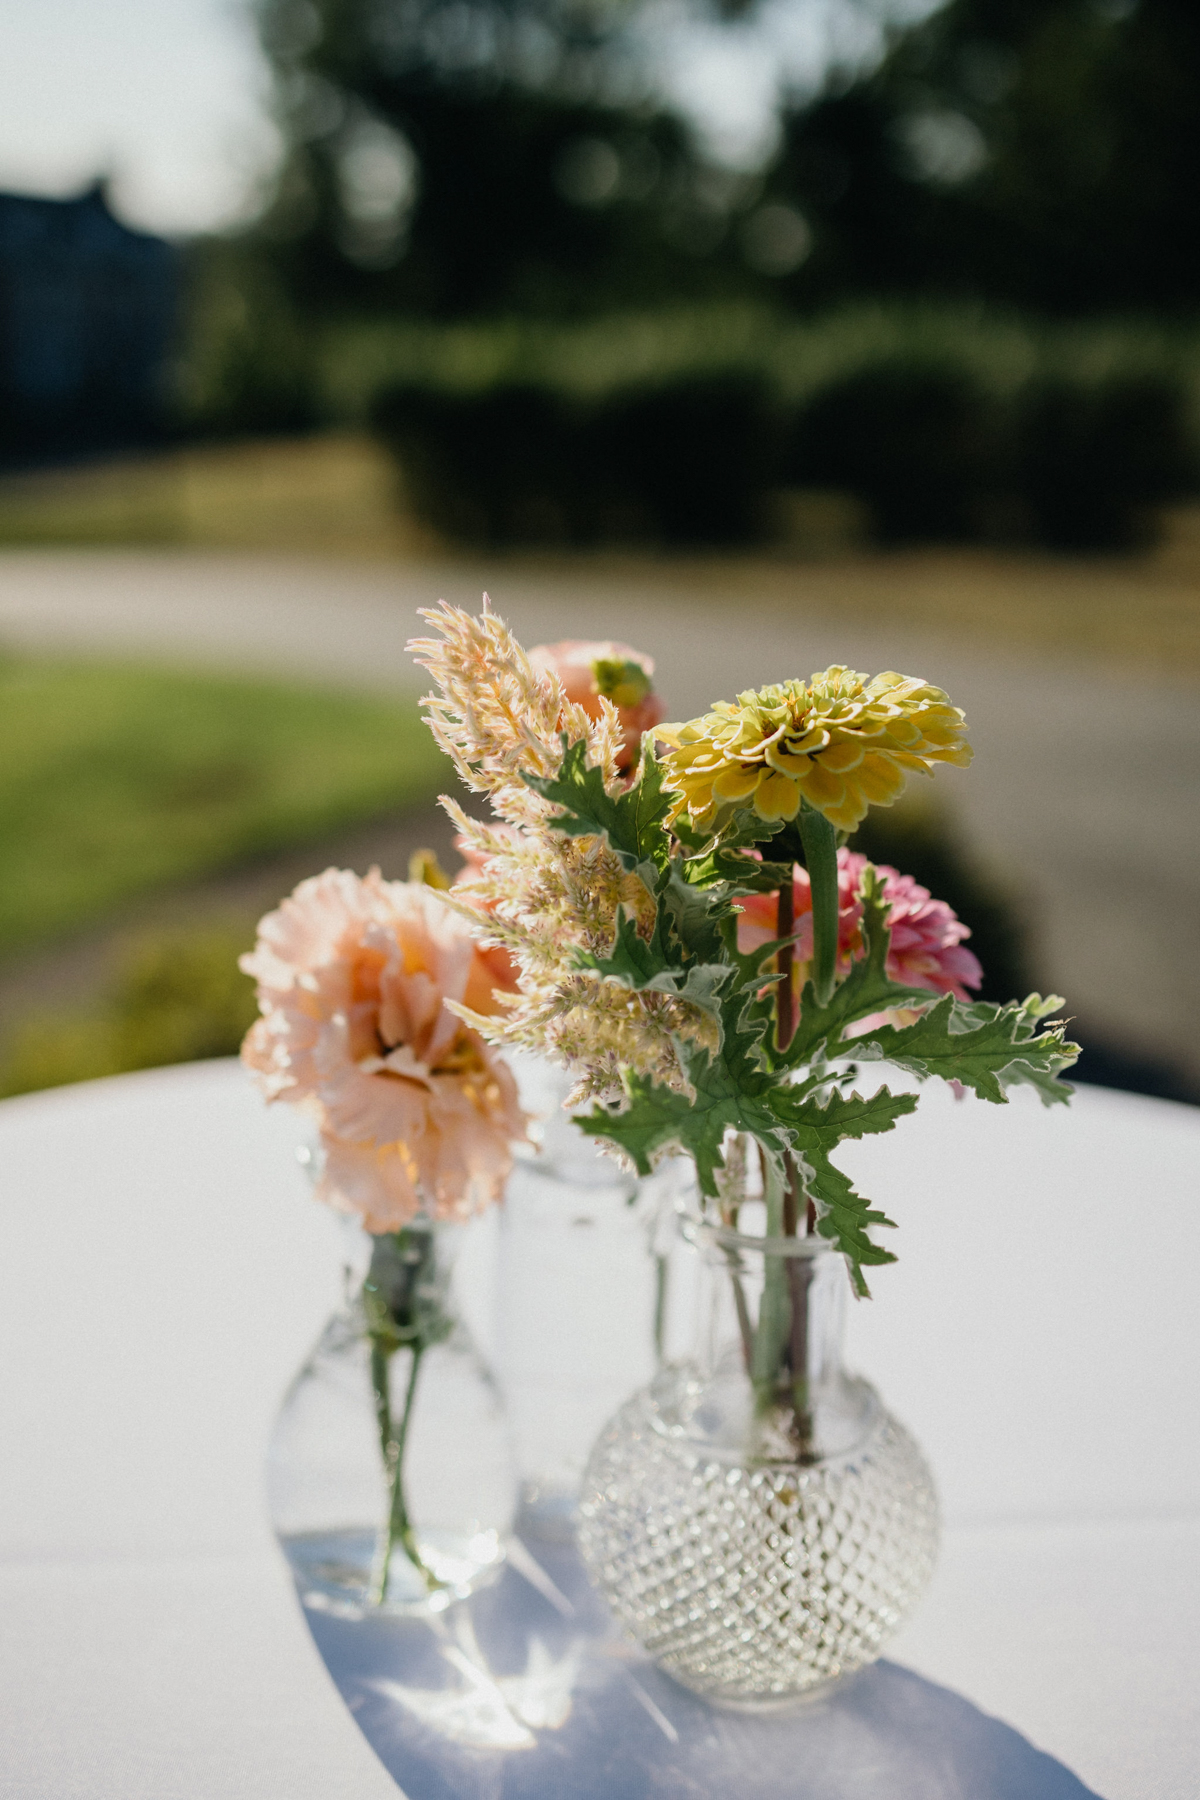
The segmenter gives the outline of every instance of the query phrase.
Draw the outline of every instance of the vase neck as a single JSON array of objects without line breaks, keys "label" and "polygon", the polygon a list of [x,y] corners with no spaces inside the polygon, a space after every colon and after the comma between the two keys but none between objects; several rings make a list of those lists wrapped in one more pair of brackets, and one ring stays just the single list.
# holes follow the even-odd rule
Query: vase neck
[{"label": "vase neck", "polygon": [[368,1333],[396,1339],[397,1344],[434,1340],[447,1331],[451,1309],[451,1278],[462,1227],[456,1224],[434,1224],[422,1217],[395,1232],[369,1234],[356,1225],[348,1226],[344,1242],[344,1288],[346,1308],[361,1320]]},{"label": "vase neck", "polygon": [[810,1460],[852,1434],[861,1386],[846,1377],[842,1351],[847,1277],[843,1259],[820,1239],[753,1238],[693,1219],[683,1221],[683,1234],[695,1253],[698,1271],[693,1341],[687,1361],[700,1388],[726,1396],[716,1411],[741,1420],[765,1460]]}]

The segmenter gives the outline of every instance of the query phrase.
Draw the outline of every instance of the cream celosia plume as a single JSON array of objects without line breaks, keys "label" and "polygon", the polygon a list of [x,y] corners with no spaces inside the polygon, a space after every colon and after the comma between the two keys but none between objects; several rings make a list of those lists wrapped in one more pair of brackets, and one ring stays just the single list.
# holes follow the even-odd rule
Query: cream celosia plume
[{"label": "cream celosia plume", "polygon": [[577,1077],[569,1105],[619,1096],[622,1064],[676,1089],[687,1089],[674,1037],[715,1043],[716,1026],[697,1006],[665,994],[632,990],[574,962],[572,951],[609,954],[623,905],[648,936],[655,910],[648,892],[599,836],[570,836],[553,828],[557,809],[527,786],[523,776],[550,777],[560,768],[566,743],[584,742],[589,764],[600,769],[609,792],[620,791],[621,724],[615,708],[601,697],[596,718],[567,698],[555,673],[537,669],[486,600],[478,618],[445,604],[421,614],[442,636],[416,640],[408,647],[438,685],[424,702],[435,737],[472,791],[489,794],[498,825],[470,820],[455,801],[443,799],[475,871],[441,899],[480,925],[487,941],[504,946],[517,966],[518,989],[500,997],[503,1011],[485,1019],[463,1005],[454,1009],[489,1041],[550,1054]]},{"label": "cream celosia plume", "polygon": [[535,823],[552,810],[521,779],[525,773],[549,777],[561,766],[563,733],[570,742],[586,741],[589,761],[603,771],[606,783],[615,782],[623,734],[616,709],[608,699],[600,699],[598,717],[592,718],[582,706],[567,700],[559,677],[547,670],[537,670],[504,622],[492,612],[486,593],[480,616],[446,604],[420,613],[442,636],[411,640],[408,647],[415,660],[432,675],[438,690],[424,698],[429,724],[440,747],[452,758],[463,782],[474,792],[489,795],[498,814],[514,823]]}]

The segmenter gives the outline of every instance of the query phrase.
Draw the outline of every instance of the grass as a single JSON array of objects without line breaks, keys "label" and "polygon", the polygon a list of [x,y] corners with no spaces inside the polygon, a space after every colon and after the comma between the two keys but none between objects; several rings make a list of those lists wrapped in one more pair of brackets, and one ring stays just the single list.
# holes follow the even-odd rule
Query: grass
[{"label": "grass", "polygon": [[258,1014],[253,983],[238,967],[238,956],[249,946],[246,932],[239,925],[215,920],[204,926],[142,934],[125,950],[101,992],[71,1009],[39,1009],[16,1022],[0,1053],[0,1097],[151,1067],[235,1054],[245,1032]]},{"label": "grass", "polygon": [[446,764],[411,702],[353,695],[325,689],[147,667],[30,659],[5,661],[0,676],[0,957],[83,926],[152,890],[195,879],[385,811],[430,801],[445,783]]},{"label": "grass", "polygon": [[425,541],[398,504],[398,474],[384,450],[363,434],[333,432],[315,436],[194,447],[0,479],[0,547],[41,544],[106,546],[129,544],[355,555],[396,555],[412,551]]}]

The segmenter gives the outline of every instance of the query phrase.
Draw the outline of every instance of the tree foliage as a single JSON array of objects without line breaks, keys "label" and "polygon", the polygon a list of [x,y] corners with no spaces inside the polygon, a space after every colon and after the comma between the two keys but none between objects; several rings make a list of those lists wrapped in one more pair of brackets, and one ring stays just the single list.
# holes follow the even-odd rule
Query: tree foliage
[{"label": "tree foliage", "polygon": [[807,213],[815,228],[814,256],[793,279],[793,293],[809,298],[846,291],[961,291],[1078,313],[1131,305],[1193,307],[1200,264],[1200,141],[1194,127],[1200,84],[1200,10],[1189,0],[955,0],[897,38],[881,66],[790,114],[774,182]]}]

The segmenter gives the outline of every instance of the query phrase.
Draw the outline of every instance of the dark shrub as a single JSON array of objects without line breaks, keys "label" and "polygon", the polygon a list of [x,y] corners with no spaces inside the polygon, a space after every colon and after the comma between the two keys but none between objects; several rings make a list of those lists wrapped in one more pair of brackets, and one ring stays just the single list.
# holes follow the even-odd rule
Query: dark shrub
[{"label": "dark shrub", "polygon": [[377,401],[373,416],[374,426],[402,463],[414,506],[428,522],[451,537],[492,544],[561,542],[585,534],[585,523],[579,516],[581,485],[575,470],[581,450],[579,425],[567,404],[545,388],[508,384],[471,396],[414,386],[390,390]]},{"label": "dark shrub", "polygon": [[1030,383],[1017,408],[1015,481],[1038,541],[1063,550],[1105,550],[1129,548],[1154,537],[1153,506],[1194,488],[1197,460],[1190,434],[1185,396],[1178,385],[1162,375],[1115,379],[1095,388],[1053,377]]},{"label": "dark shrub", "polygon": [[456,396],[417,386],[393,390],[376,403],[374,425],[402,462],[414,503],[427,521],[451,536],[493,543],[596,542],[649,539],[680,545],[746,544],[759,534],[763,497],[772,475],[771,418],[763,385],[750,377],[699,377],[652,389],[627,391],[585,409],[541,388],[505,384],[478,395]]},{"label": "dark shrub", "polygon": [[852,373],[821,390],[800,411],[784,456],[781,476],[786,485],[848,489],[870,507],[877,536],[885,542],[959,539],[977,534],[983,501],[992,479],[991,406],[975,383],[962,371],[910,361],[887,360]]},{"label": "dark shrub", "polygon": [[658,388],[617,393],[599,408],[589,428],[589,465],[601,504],[596,526],[598,536],[647,535],[676,546],[749,544],[762,534],[765,495],[773,480],[777,431],[764,383],[751,376],[730,375],[689,377]]}]

